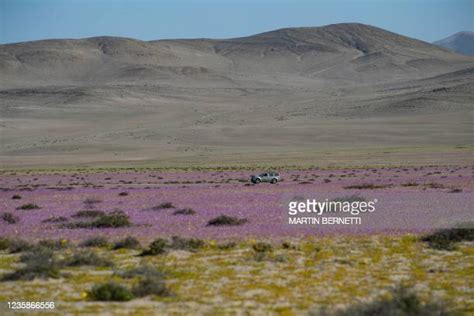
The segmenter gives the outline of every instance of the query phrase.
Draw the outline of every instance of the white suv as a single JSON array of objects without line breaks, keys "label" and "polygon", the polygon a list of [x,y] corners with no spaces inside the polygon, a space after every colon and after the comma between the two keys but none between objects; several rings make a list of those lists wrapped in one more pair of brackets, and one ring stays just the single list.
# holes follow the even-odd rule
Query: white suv
[{"label": "white suv", "polygon": [[251,182],[255,184],[257,184],[263,182],[269,182],[273,184],[278,183],[276,182],[280,181],[280,174],[276,172],[268,172],[257,175],[253,175],[251,178]]}]

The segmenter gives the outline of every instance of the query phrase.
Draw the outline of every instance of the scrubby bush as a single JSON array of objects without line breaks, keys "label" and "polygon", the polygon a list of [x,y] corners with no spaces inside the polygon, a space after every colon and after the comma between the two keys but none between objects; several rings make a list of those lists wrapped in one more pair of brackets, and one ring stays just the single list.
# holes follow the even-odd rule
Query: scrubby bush
[{"label": "scrubby bush", "polygon": [[159,238],[150,243],[149,248],[143,251],[140,255],[141,256],[149,256],[158,255],[162,254],[166,252],[166,248],[168,245],[168,241],[165,239]]},{"label": "scrubby bush", "polygon": [[19,200],[23,198],[19,195],[13,195],[12,198],[14,200]]},{"label": "scrubby bush", "polygon": [[452,250],[456,249],[456,243],[464,241],[474,241],[474,226],[469,225],[465,227],[461,225],[455,228],[443,229],[439,230],[435,232],[422,237],[421,240],[428,243],[431,248],[439,250]]},{"label": "scrubby bush", "polygon": [[114,243],[113,248],[114,250],[121,249],[139,249],[141,248],[141,244],[140,243],[136,238],[129,236],[125,238]]},{"label": "scrubby bush", "polygon": [[20,261],[25,264],[25,266],[11,273],[4,275],[2,279],[4,281],[27,280],[31,280],[35,278],[58,278],[60,275],[60,266],[58,262],[55,258],[52,250],[44,247],[39,247],[26,253],[20,257]]},{"label": "scrubby bush", "polygon": [[100,266],[105,267],[114,265],[113,263],[107,259],[100,256],[93,252],[85,251],[75,252],[71,257],[65,259],[63,263],[66,266],[72,267],[83,266]]},{"label": "scrubby bush", "polygon": [[53,250],[58,250],[62,249],[67,248],[71,245],[70,243],[67,239],[55,240],[51,240],[45,239],[47,240],[41,240],[38,242],[38,246],[41,247]]},{"label": "scrubby bush", "polygon": [[254,244],[253,243],[252,248],[253,250],[258,253],[262,253],[271,252],[273,248],[271,244],[264,242],[258,242]]},{"label": "scrubby bush", "polygon": [[105,214],[106,213],[100,210],[82,210],[77,212],[71,217],[82,218],[95,218],[101,216]]},{"label": "scrubby bush", "polygon": [[89,238],[83,241],[80,245],[82,247],[106,247],[109,245],[108,241],[105,237],[101,236],[97,236],[95,237]]},{"label": "scrubby bush", "polygon": [[391,186],[391,184],[380,184],[380,185],[368,183],[366,184],[359,184],[347,186],[344,187],[344,189],[370,189],[368,190],[377,189],[383,189]]},{"label": "scrubby bush", "polygon": [[122,211],[120,210],[116,210],[112,212],[111,213],[100,216],[97,220],[93,222],[93,227],[102,228],[111,228],[126,227],[131,226],[128,215]]},{"label": "scrubby bush", "polygon": [[20,206],[15,209],[19,210],[32,210],[39,209],[41,208],[37,205],[33,203],[27,203],[29,204],[25,204]]},{"label": "scrubby bush", "polygon": [[134,297],[131,291],[127,287],[111,282],[103,284],[94,286],[88,294],[88,296],[91,300],[102,301],[131,301]]},{"label": "scrubby bush", "polygon": [[192,238],[184,238],[176,236],[172,236],[171,242],[168,246],[169,248],[174,249],[185,250],[190,251],[194,251],[198,249],[203,247],[205,243],[204,242],[203,240]]},{"label": "scrubby bush", "polygon": [[229,250],[234,248],[238,245],[234,242],[223,242],[225,243],[221,243],[217,245],[217,248],[221,250]]},{"label": "scrubby bush", "polygon": [[2,213],[1,218],[4,221],[9,224],[15,224],[19,222],[20,218],[9,212],[4,212],[6,213]]},{"label": "scrubby bush", "polygon": [[150,295],[167,296],[170,294],[163,279],[155,277],[150,278],[145,278],[139,281],[139,283],[132,289],[132,293],[137,297],[142,297]]},{"label": "scrubby bush", "polygon": [[121,192],[117,195],[120,196],[127,196],[130,194],[127,192]]},{"label": "scrubby bush", "polygon": [[176,210],[177,211],[173,212],[173,215],[193,215],[197,213],[192,209],[188,208],[184,208],[186,209],[182,209]]},{"label": "scrubby bush", "polygon": [[120,210],[115,210],[115,211],[101,215],[94,220],[90,222],[76,222],[63,225],[63,227],[72,229],[79,228],[115,228],[126,227],[131,226],[128,215]]},{"label": "scrubby bush", "polygon": [[9,240],[8,249],[10,253],[19,253],[25,251],[27,251],[33,248],[33,245],[26,241],[21,239],[11,239]]},{"label": "scrubby bush", "polygon": [[[434,302],[422,303],[418,296],[412,291],[405,287],[398,287],[400,288],[393,289],[389,298],[382,298],[371,302],[358,304],[343,310],[336,311],[333,315],[340,316],[360,316],[383,315],[406,316],[436,316],[453,315],[442,303]],[[319,313],[316,315],[328,315],[324,313]]]},{"label": "scrubby bush", "polygon": [[248,222],[249,221],[245,218],[242,219],[225,215],[221,215],[208,221],[208,226],[226,226],[224,225],[231,226],[235,226],[242,225]]},{"label": "scrubby bush", "polygon": [[9,248],[10,240],[7,238],[0,238],[0,251],[3,250],[7,250]]},{"label": "scrubby bush", "polygon": [[83,201],[84,204],[90,206],[95,204],[102,203],[102,200],[101,200],[97,198],[87,198],[87,199]]},{"label": "scrubby bush", "polygon": [[157,210],[173,208],[176,207],[170,202],[165,202],[163,203],[162,203],[156,206],[152,207],[153,210]]},{"label": "scrubby bush", "polygon": [[50,216],[50,217],[42,221],[44,223],[60,223],[68,221],[68,218],[61,216],[58,217],[54,216]]},{"label": "scrubby bush", "polygon": [[419,184],[417,182],[411,181],[406,183],[401,184],[401,186],[408,187],[418,186]]}]

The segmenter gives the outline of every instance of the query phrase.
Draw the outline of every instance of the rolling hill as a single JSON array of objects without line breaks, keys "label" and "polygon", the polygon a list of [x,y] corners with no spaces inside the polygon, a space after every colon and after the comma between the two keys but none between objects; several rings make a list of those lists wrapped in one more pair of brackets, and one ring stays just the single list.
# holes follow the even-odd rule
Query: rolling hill
[{"label": "rolling hill", "polygon": [[435,45],[442,47],[447,48],[455,52],[466,55],[474,56],[474,32],[462,31],[464,32],[459,32],[448,37],[444,39],[434,42]]},{"label": "rolling hill", "polygon": [[348,23],[319,27],[287,28],[240,38],[224,39],[186,39],[147,41],[104,36],[91,38],[48,40],[0,45],[1,151],[0,161],[3,166],[82,165],[119,164],[241,162],[258,163],[278,160],[283,163],[313,162],[324,153],[360,149],[362,154],[394,147],[412,148],[466,145],[472,142],[472,105],[474,101],[474,58],[454,53],[450,50],[363,24]]}]

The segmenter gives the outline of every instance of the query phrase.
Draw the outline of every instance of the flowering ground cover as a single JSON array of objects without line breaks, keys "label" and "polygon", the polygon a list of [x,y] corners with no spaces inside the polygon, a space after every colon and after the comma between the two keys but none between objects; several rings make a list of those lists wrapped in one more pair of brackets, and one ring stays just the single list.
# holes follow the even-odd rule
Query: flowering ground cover
[{"label": "flowering ground cover", "polygon": [[[277,314],[352,315],[355,309],[383,312],[380,308],[397,308],[397,302],[410,301],[427,315],[437,311],[466,314],[474,313],[474,252],[472,235],[450,233],[429,239],[422,237],[440,228],[451,227],[474,220],[472,211],[474,186],[472,166],[432,166],[428,167],[280,170],[283,181],[276,184],[250,184],[249,178],[256,170],[151,170],[40,171],[2,172],[0,194],[0,301],[55,301],[56,309],[50,313],[176,314]],[[361,225],[288,225],[288,202],[305,199],[377,200],[375,212],[360,215]]]},{"label": "flowering ground cover", "polygon": [[[3,172],[2,179],[0,213],[10,213],[18,219],[13,223],[4,220],[0,221],[1,235],[29,239],[59,237],[76,240],[99,234],[114,238],[129,234],[147,240],[160,236],[164,237],[174,235],[212,239],[223,239],[259,237],[274,238],[337,234],[358,234],[420,232],[471,220],[474,194],[473,170],[471,166],[459,167],[439,167],[315,170],[281,170],[283,181],[275,185],[267,184],[251,185],[248,180],[253,171],[196,171],[176,172],[147,170],[112,172],[61,172],[25,173]],[[324,200],[346,197],[356,195],[368,200],[377,200],[375,213],[361,215],[362,225],[302,226],[288,226],[288,202],[293,200],[312,199]],[[84,210],[93,210],[109,213],[115,210],[122,210],[129,218],[131,225],[115,228],[103,227],[99,229],[79,228],[72,229],[70,224],[81,220],[74,214]],[[210,220],[221,215],[225,215],[247,220],[244,225],[228,226],[213,226],[207,225]],[[160,209],[159,205],[167,203],[171,205]]]}]

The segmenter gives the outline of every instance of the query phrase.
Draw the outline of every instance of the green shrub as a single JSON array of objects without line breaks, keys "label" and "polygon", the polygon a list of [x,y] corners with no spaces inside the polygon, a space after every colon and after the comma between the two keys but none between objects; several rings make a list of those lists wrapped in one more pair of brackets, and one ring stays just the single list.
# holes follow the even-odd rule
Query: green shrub
[{"label": "green shrub", "polygon": [[19,210],[32,210],[39,209],[41,208],[37,205],[32,203],[27,203],[29,204],[25,204],[20,206],[15,209]]},{"label": "green shrub", "polygon": [[391,184],[383,184],[379,185],[375,184],[368,183],[364,184],[359,184],[342,187],[345,189],[367,189],[371,190],[376,189],[383,189],[392,186]]},{"label": "green shrub", "polygon": [[130,194],[127,192],[121,192],[117,195],[120,196],[127,196]]},{"label": "green shrub", "polygon": [[116,210],[112,212],[101,216],[95,220],[92,224],[93,227],[102,228],[113,228],[126,227],[131,226],[128,215],[123,212],[123,211],[120,210]]},{"label": "green shrub", "polygon": [[422,303],[416,294],[405,287],[399,287],[391,291],[391,297],[387,299],[380,299],[367,303],[358,304],[343,310],[338,311],[333,315],[342,316],[371,316],[382,315],[405,316],[438,316],[451,315],[451,313],[443,304],[436,302]]},{"label": "green shrub", "polygon": [[93,252],[85,251],[81,251],[75,253],[70,257],[64,260],[64,265],[69,267],[86,266],[99,266],[104,267],[113,266],[113,263],[107,259],[100,256]]},{"label": "green shrub", "polygon": [[234,248],[238,245],[234,242],[223,242],[225,243],[221,243],[217,245],[217,248],[221,250],[229,250]]},{"label": "green shrub", "polygon": [[205,243],[204,242],[203,240],[192,238],[184,238],[176,236],[172,236],[171,242],[168,247],[172,249],[177,249],[181,250],[194,251],[198,249],[203,247]]},{"label": "green shrub", "polygon": [[158,210],[165,209],[174,208],[174,205],[170,202],[164,202],[159,205],[152,207],[152,210]]},{"label": "green shrub", "polygon": [[174,213],[173,211],[173,215],[195,215],[196,213],[193,209],[187,208],[185,209],[176,210]]},{"label": "green shrub", "polygon": [[20,218],[9,212],[4,212],[6,213],[2,213],[1,218],[4,221],[9,224],[15,224],[19,222]]},{"label": "green shrub", "polygon": [[111,282],[103,284],[94,286],[88,294],[88,295],[91,300],[102,301],[131,301],[134,297],[132,293],[129,289],[121,285]]},{"label": "green shrub", "polygon": [[69,223],[62,226],[62,227],[74,229],[77,228],[113,228],[128,227],[132,225],[127,214],[120,210],[116,210],[110,213],[105,213],[94,220],[90,222],[79,222]]},{"label": "green shrub", "polygon": [[462,227],[462,226],[453,228],[439,230],[431,234],[422,237],[421,240],[428,243],[431,248],[439,250],[452,250],[456,249],[456,243],[464,241],[474,241],[474,228],[472,227]]},{"label": "green shrub", "polygon": [[58,217],[54,216],[50,216],[50,217],[42,221],[44,223],[58,223],[67,222],[68,220],[68,218],[61,216]]},{"label": "green shrub", "polygon": [[149,256],[158,255],[162,254],[166,252],[166,248],[168,245],[168,241],[165,239],[159,238],[150,243],[149,248],[143,251],[140,255],[141,256]]},{"label": "green shrub", "polygon": [[89,238],[85,240],[81,243],[80,244],[81,247],[106,247],[109,245],[108,241],[105,237],[101,236],[97,236],[95,237]]},{"label": "green shrub", "polygon": [[248,222],[247,218],[242,219],[225,215],[221,215],[208,221],[208,226],[235,226],[242,225]]},{"label": "green shrub", "polygon": [[71,217],[82,218],[94,218],[105,215],[105,212],[104,212],[100,210],[82,210],[77,212]]},{"label": "green shrub", "polygon": [[115,243],[113,247],[114,250],[121,249],[139,249],[141,248],[141,244],[140,243],[136,238],[129,236],[125,238],[116,242]]},{"label": "green shrub", "polygon": [[62,249],[67,248],[70,246],[70,242],[68,240],[64,239],[60,240],[41,240],[38,242],[38,246],[40,247],[47,248],[53,250],[58,250]]},{"label": "green shrub", "polygon": [[271,252],[272,250],[273,249],[271,244],[264,242],[258,242],[254,244],[253,243],[252,247],[254,251],[258,253],[262,253]]},{"label": "green shrub", "polygon": [[19,195],[13,195],[12,198],[14,200],[19,200],[23,198]]},{"label": "green shrub", "polygon": [[10,253],[19,253],[25,251],[27,251],[33,248],[33,245],[26,241],[21,239],[10,239],[9,242],[9,246],[8,248]]},{"label": "green shrub", "polygon": [[20,261],[25,264],[25,266],[11,273],[4,275],[2,279],[4,281],[27,280],[32,280],[35,278],[58,278],[60,275],[60,266],[58,262],[55,258],[52,250],[44,247],[39,247],[20,256]]},{"label": "green shrub", "polygon": [[163,279],[155,277],[151,278],[147,278],[140,280],[138,284],[132,289],[133,294],[137,297],[142,297],[150,295],[167,296],[170,294]]},{"label": "green shrub", "polygon": [[7,238],[0,238],[0,252],[1,250],[5,250],[9,249],[10,240]]}]

